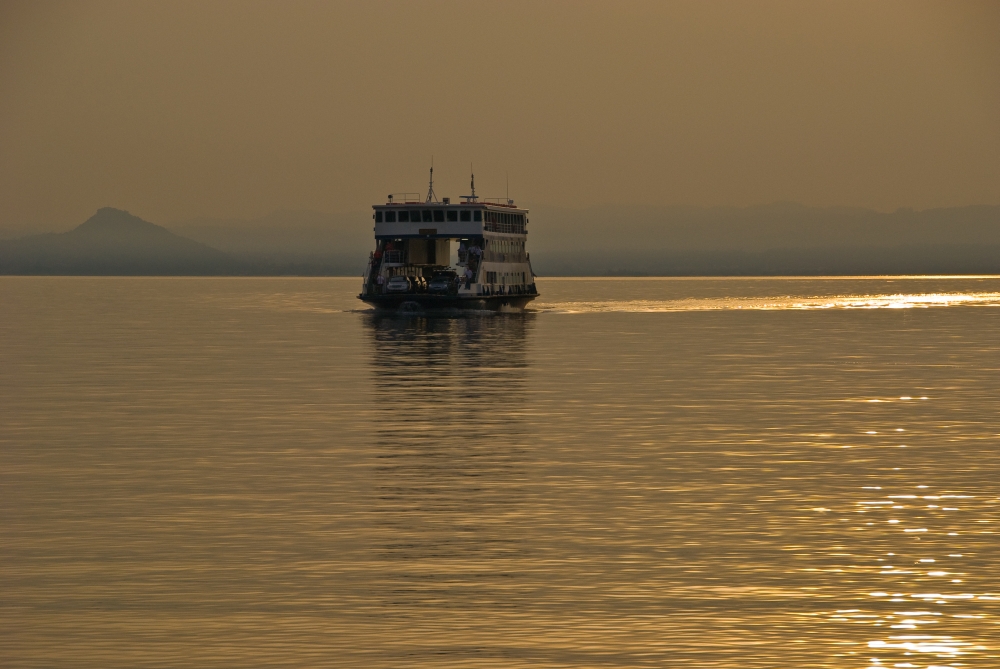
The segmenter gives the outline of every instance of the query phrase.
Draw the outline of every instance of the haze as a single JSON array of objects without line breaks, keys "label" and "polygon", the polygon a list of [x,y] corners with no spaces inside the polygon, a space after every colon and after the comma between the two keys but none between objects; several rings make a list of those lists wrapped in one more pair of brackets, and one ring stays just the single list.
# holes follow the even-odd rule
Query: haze
[{"label": "haze", "polygon": [[109,204],[162,224],[199,217],[256,217],[278,209],[362,211],[391,191],[424,190],[429,159],[434,155],[439,196],[467,193],[469,164],[474,163],[480,195],[503,196],[509,174],[510,192],[521,204],[576,208],[601,204],[741,206],[788,200],[815,206],[847,205],[882,210],[1000,203],[1000,4],[993,2],[840,2],[390,3],[242,2],[3,3],[0,11],[0,226],[67,228]]}]

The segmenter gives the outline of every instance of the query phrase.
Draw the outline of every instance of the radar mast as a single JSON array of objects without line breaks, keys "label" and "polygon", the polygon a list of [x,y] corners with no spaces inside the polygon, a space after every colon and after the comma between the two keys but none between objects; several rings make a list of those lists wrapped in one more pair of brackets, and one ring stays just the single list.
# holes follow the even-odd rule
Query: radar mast
[{"label": "radar mast", "polygon": [[439,202],[439,201],[434,191],[433,184],[433,155],[432,157],[430,172],[429,183],[429,187],[425,202],[428,203],[435,203]]}]

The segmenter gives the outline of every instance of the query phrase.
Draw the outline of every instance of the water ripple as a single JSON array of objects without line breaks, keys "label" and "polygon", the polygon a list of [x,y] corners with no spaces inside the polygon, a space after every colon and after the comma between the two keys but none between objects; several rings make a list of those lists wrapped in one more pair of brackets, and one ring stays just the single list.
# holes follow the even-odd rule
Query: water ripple
[{"label": "water ripple", "polygon": [[[0,279],[0,478],[5,496],[0,525],[0,664],[7,666],[144,667],[316,666],[413,667],[816,667],[833,669],[1000,666],[997,526],[1000,516],[1000,347],[1000,311],[989,308],[881,308],[996,305],[999,279],[923,279],[613,281],[540,279],[539,314],[439,318],[357,312],[357,279]],[[667,319],[636,316],[636,305],[681,312]],[[592,318],[561,317],[576,308]]]}]

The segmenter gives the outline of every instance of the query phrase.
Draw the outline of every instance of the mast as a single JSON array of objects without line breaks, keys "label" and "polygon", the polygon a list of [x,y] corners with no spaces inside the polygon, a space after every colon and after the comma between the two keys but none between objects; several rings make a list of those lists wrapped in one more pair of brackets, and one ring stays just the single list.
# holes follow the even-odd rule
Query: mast
[{"label": "mast", "polygon": [[425,202],[428,203],[437,203],[438,201],[437,197],[434,191],[433,184],[433,155],[432,157],[430,172],[429,183],[429,187]]},{"label": "mast", "polygon": [[470,164],[471,181],[470,185],[471,191],[471,195],[461,196],[461,198],[466,200],[466,203],[477,202],[477,197],[475,192],[474,171],[472,171],[472,165]]}]

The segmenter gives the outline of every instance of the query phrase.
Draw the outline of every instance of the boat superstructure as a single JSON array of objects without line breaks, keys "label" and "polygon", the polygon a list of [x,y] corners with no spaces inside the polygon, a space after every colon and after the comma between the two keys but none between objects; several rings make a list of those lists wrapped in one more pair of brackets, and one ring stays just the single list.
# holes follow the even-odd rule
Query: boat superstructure
[{"label": "boat superstructure", "polygon": [[454,204],[446,197],[438,201],[433,193],[433,167],[427,197],[422,199],[415,193],[390,194],[385,203],[372,206],[376,248],[371,252],[359,298],[379,308],[396,308],[407,305],[425,308],[520,309],[538,295],[526,246],[529,212],[509,199],[481,199],[476,196],[473,176],[471,193]]}]

